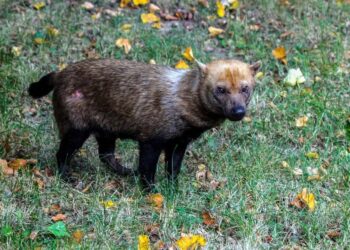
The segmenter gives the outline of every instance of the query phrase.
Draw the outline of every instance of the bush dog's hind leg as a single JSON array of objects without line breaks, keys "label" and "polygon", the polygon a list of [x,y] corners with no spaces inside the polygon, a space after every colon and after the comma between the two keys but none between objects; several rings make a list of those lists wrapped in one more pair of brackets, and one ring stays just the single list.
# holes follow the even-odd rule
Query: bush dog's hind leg
[{"label": "bush dog's hind leg", "polygon": [[117,138],[115,135],[107,133],[97,133],[95,136],[98,143],[98,147],[99,155],[100,160],[107,165],[114,171],[119,175],[124,176],[131,175],[136,174],[134,173],[136,172],[131,169],[126,168],[123,166],[116,160],[115,155],[115,143]]},{"label": "bush dog's hind leg", "polygon": [[181,142],[177,144],[172,144],[168,145],[165,149],[165,159],[167,166],[167,176],[169,180],[176,180],[181,168],[181,164],[188,144],[188,142]]},{"label": "bush dog's hind leg", "polygon": [[68,173],[70,160],[75,152],[76,151],[81,147],[88,137],[89,137],[90,133],[89,131],[83,131],[75,129],[70,129],[64,134],[62,136],[60,147],[56,155],[57,159],[58,167],[59,174],[64,178],[66,178]]},{"label": "bush dog's hind leg", "polygon": [[139,146],[140,150],[139,161],[139,171],[140,175],[141,185],[144,191],[149,192],[154,188],[155,175],[158,161],[160,154],[162,149],[161,146],[156,143],[148,142],[140,142]]}]

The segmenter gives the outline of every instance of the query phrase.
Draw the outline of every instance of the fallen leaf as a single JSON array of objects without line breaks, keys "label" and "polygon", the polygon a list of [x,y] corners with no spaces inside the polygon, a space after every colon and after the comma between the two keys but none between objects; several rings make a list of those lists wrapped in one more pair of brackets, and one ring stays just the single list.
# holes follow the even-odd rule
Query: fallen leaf
[{"label": "fallen leaf", "polygon": [[44,181],[40,178],[35,178],[35,182],[37,185],[39,189],[39,190],[43,190],[45,185]]},{"label": "fallen leaf", "polygon": [[48,212],[51,213],[57,213],[61,212],[61,208],[59,204],[52,204],[54,205],[50,205],[52,206],[50,207]]},{"label": "fallen leaf", "polygon": [[93,4],[90,2],[87,1],[85,2],[80,6],[86,10],[92,10],[94,8],[94,4]]},{"label": "fallen leaf", "polygon": [[293,174],[296,176],[300,176],[303,175],[303,170],[299,168],[294,168],[293,170]]},{"label": "fallen leaf", "polygon": [[61,71],[67,67],[67,64],[65,63],[59,63],[58,68],[59,71]]},{"label": "fallen leaf", "polygon": [[326,233],[329,238],[333,240],[340,237],[341,235],[341,231],[339,230],[330,230]]},{"label": "fallen leaf", "polygon": [[217,2],[216,0],[217,14],[220,18],[221,18],[225,16],[225,7],[220,0],[218,0]]},{"label": "fallen leaf", "polygon": [[160,18],[156,15],[153,13],[142,13],[141,16],[142,23],[148,23],[159,22],[160,20]]},{"label": "fallen leaf", "polygon": [[284,80],[285,83],[291,86],[294,86],[298,84],[304,83],[306,80],[301,71],[298,67],[297,69],[289,69],[286,78]]},{"label": "fallen leaf", "polygon": [[13,46],[11,49],[11,53],[15,56],[17,57],[20,56],[20,55],[22,51],[22,47],[17,46]]},{"label": "fallen leaf", "polygon": [[59,34],[59,30],[57,28],[50,26],[52,27],[48,27],[47,30],[48,35],[52,36],[53,37],[57,36]]},{"label": "fallen leaf", "polygon": [[123,8],[127,7],[128,5],[131,1],[132,0],[121,0],[120,3],[120,7]]},{"label": "fallen leaf", "polygon": [[318,174],[316,175],[314,175],[308,176],[307,180],[309,181],[320,180],[322,179],[320,175]]},{"label": "fallen leaf", "polygon": [[115,45],[120,48],[124,48],[125,53],[128,54],[131,49],[132,48],[130,43],[128,39],[124,38],[120,38],[116,40]]},{"label": "fallen leaf", "polygon": [[261,79],[264,77],[264,73],[260,71],[255,75],[255,78],[260,80]]},{"label": "fallen leaf", "polygon": [[156,29],[161,29],[162,27],[162,23],[160,22],[156,22],[152,24],[152,27]]},{"label": "fallen leaf", "polygon": [[316,203],[314,194],[313,193],[309,193],[306,188],[303,188],[302,192],[297,195],[297,196],[290,204],[298,208],[303,208],[308,207],[309,211],[312,212],[315,210],[315,203]]},{"label": "fallen leaf", "polygon": [[175,65],[175,68],[180,69],[188,69],[189,67],[186,63],[185,61],[181,60]]},{"label": "fallen leaf", "polygon": [[43,33],[39,31],[35,33],[34,36],[34,43],[38,45],[40,45],[44,43],[45,41],[45,37]]},{"label": "fallen leaf", "polygon": [[[158,250],[162,250],[167,249],[166,247],[166,245],[163,241],[159,240],[157,242],[153,244],[154,249]],[[171,250],[171,248],[167,248],[170,250]]]},{"label": "fallen leaf", "polygon": [[15,159],[13,160],[8,163],[8,167],[13,169],[15,170],[19,170],[20,168],[24,168],[27,164],[27,160],[23,159]]},{"label": "fallen leaf", "polygon": [[209,8],[209,1],[207,0],[198,0],[198,3],[204,7],[207,8]]},{"label": "fallen leaf", "polygon": [[252,117],[250,116],[246,116],[243,118],[243,122],[249,123],[252,122]]},{"label": "fallen leaf", "polygon": [[182,236],[176,243],[180,250],[187,250],[198,249],[199,247],[203,247],[206,245],[206,241],[204,237],[200,235],[185,235],[187,236]]},{"label": "fallen leaf", "polygon": [[118,11],[109,9],[105,9],[104,12],[106,14],[110,16],[114,17],[118,15]]},{"label": "fallen leaf", "polygon": [[17,171],[13,169],[8,167],[8,164],[6,160],[0,159],[0,164],[1,172],[5,175],[13,175],[17,174]]},{"label": "fallen leaf", "polygon": [[188,47],[184,50],[186,51],[182,54],[183,56],[183,57],[192,62],[194,59],[194,58],[193,54],[192,49],[191,47]]},{"label": "fallen leaf", "polygon": [[38,2],[34,4],[33,5],[33,6],[35,10],[39,10],[45,7],[46,3],[45,5],[45,2]]},{"label": "fallen leaf", "polygon": [[157,62],[153,59],[150,59],[149,64],[151,64],[155,65],[156,63]]},{"label": "fallen leaf", "polygon": [[72,236],[75,242],[80,243],[82,240],[84,236],[84,232],[78,229],[79,230],[74,231],[72,234]]},{"label": "fallen leaf", "polygon": [[151,250],[149,237],[146,235],[139,235],[138,240],[138,250]]},{"label": "fallen leaf", "polygon": [[47,230],[55,236],[58,237],[62,237],[69,236],[69,234],[64,223],[61,221],[60,221],[53,224],[48,227],[47,226]]},{"label": "fallen leaf", "polygon": [[230,4],[230,9],[234,9],[235,10],[239,8],[240,4],[239,0],[228,0],[228,1]]},{"label": "fallen leaf", "polygon": [[60,213],[52,217],[51,218],[54,222],[66,220],[66,215]]},{"label": "fallen leaf", "polygon": [[285,48],[281,46],[282,47],[278,47],[273,50],[272,53],[275,58],[276,59],[281,61],[285,64],[287,64],[286,56],[286,52]]},{"label": "fallen leaf", "polygon": [[29,236],[29,237],[31,240],[35,240],[38,234],[38,231],[32,231]]},{"label": "fallen leaf", "polygon": [[147,198],[148,202],[152,204],[153,206],[159,210],[159,209],[163,208],[164,197],[163,196],[161,193],[154,193],[156,194],[151,194],[147,196]]},{"label": "fallen leaf", "polygon": [[131,24],[126,23],[124,24],[120,27],[121,30],[125,32],[129,32],[131,29],[133,25]]},{"label": "fallen leaf", "polygon": [[101,201],[100,204],[107,209],[114,208],[118,205],[117,204],[111,200],[106,200],[108,201]]},{"label": "fallen leaf", "polygon": [[282,168],[289,168],[289,166],[288,162],[284,161],[282,161],[281,164]]},{"label": "fallen leaf", "polygon": [[136,6],[143,5],[145,5],[149,3],[149,0],[133,0],[133,4]]},{"label": "fallen leaf", "polygon": [[93,21],[94,21],[98,20],[101,16],[101,14],[99,11],[98,13],[92,14],[91,17]]},{"label": "fallen leaf", "polygon": [[156,12],[160,11],[160,8],[156,5],[152,3],[149,5],[149,12],[155,13]]},{"label": "fallen leaf", "polygon": [[296,126],[297,127],[299,128],[304,127],[306,126],[308,121],[308,117],[307,116],[303,116],[301,117],[300,117],[295,120]]},{"label": "fallen leaf", "polygon": [[214,217],[207,211],[203,211],[202,213],[203,223],[208,226],[211,226],[216,225],[216,221]]},{"label": "fallen leaf", "polygon": [[218,36],[218,35],[223,33],[224,31],[223,29],[214,27],[212,26],[211,25],[208,29],[210,37],[213,37]]},{"label": "fallen leaf", "polygon": [[318,159],[319,158],[319,154],[318,153],[314,151],[309,151],[311,152],[306,153],[306,157],[312,159]]}]

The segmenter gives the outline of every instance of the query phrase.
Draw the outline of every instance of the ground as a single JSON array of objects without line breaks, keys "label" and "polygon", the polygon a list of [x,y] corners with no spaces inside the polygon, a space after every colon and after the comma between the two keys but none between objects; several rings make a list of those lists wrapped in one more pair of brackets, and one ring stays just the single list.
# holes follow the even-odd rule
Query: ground
[{"label": "ground", "polygon": [[[64,248],[75,249],[136,249],[139,235],[150,235],[151,244],[162,241],[168,248],[183,234],[198,234],[206,238],[206,249],[260,248],[311,249],[344,249],[350,245],[350,150],[345,127],[350,113],[349,66],[350,5],[343,1],[311,1],[242,0],[238,9],[227,12],[225,18],[218,18],[214,0],[207,9],[194,1],[154,1],[163,11],[168,10],[172,14],[179,8],[184,10],[187,20],[163,21],[163,28],[157,29],[140,21],[140,14],[148,12],[148,7],[119,9],[115,16],[105,13],[105,9],[117,10],[119,3],[114,1],[94,1],[95,7],[89,11],[81,7],[82,1],[48,1],[39,11],[32,8],[36,1],[0,1],[0,158],[9,162],[14,159],[36,159],[37,163],[21,168],[15,176],[0,173],[0,249]],[[65,65],[88,57],[121,58],[148,62],[152,59],[159,64],[174,66],[180,60],[186,47],[192,47],[195,57],[204,63],[216,58],[237,58],[247,62],[262,61],[262,67],[250,109],[249,118],[242,122],[229,122],[204,134],[199,140],[192,144],[185,159],[177,188],[166,181],[162,160],[157,175],[158,189],[165,199],[161,209],[156,209],[141,192],[136,178],[118,178],[98,161],[95,141],[91,138],[72,162],[77,182],[65,183],[56,174],[55,154],[59,140],[52,113],[50,97],[34,101],[25,93],[28,85],[43,75]],[[51,216],[61,212],[67,217],[64,222],[70,235],[79,229],[84,236],[79,244],[72,236],[56,237],[47,230],[53,223]],[[131,141],[119,141],[117,152],[122,162],[129,167],[136,167],[138,154],[136,144]],[[290,204],[304,188],[314,195],[316,202],[314,211]],[[300,68],[307,82],[291,86],[284,82],[288,69]],[[281,45],[287,49],[286,64],[272,56],[272,51]],[[114,44],[121,37],[129,39],[132,47],[128,54]],[[208,170],[204,175],[220,183],[219,187],[208,186],[199,181],[200,174]],[[223,28],[224,33],[216,37],[209,37],[208,26]],[[209,212],[214,219],[213,223],[203,224],[203,212]],[[298,128],[295,120],[307,116],[309,121]],[[128,33],[120,27],[125,23],[133,25]],[[112,208],[104,207],[101,201],[111,201]],[[193,17],[187,15],[192,8],[196,8]],[[99,11],[102,16],[94,18]]]}]

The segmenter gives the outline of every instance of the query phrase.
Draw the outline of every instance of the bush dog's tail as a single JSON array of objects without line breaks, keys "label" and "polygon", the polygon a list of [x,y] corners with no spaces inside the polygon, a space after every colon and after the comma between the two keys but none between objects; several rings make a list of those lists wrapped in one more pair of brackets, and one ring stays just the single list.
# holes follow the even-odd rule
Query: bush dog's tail
[{"label": "bush dog's tail", "polygon": [[36,99],[39,98],[40,98],[48,94],[53,90],[54,86],[54,82],[53,77],[55,73],[56,72],[52,72],[44,76],[37,82],[31,83],[28,89],[28,91],[29,95]]}]

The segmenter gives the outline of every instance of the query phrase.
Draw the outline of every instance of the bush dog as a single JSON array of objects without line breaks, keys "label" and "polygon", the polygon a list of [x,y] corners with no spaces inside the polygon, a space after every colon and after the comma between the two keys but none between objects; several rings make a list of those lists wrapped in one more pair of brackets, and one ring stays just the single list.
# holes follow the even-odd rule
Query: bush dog
[{"label": "bush dog", "polygon": [[36,82],[31,84],[28,90],[33,99],[43,97],[53,90],[53,101],[54,113],[61,139],[60,146],[57,154],[58,170],[61,175],[67,176],[69,168],[69,163],[74,152],[78,150],[92,133],[97,140],[100,159],[120,175],[131,175],[137,172],[122,166],[115,158],[115,145],[116,139],[133,139],[139,143],[139,161],[138,172],[142,186],[146,191],[150,191],[154,185],[157,162],[162,151],[165,152],[166,167],[168,178],[175,179],[179,173],[181,164],[188,144],[200,136],[203,132],[220,124],[227,118],[232,121],[240,121],[244,116],[256,82],[254,77],[260,66],[260,62],[250,65],[237,60],[217,60],[205,65],[197,61],[197,65],[194,69],[186,70],[181,70],[163,66],[147,64],[138,62],[107,59],[85,60],[70,65],[61,71],[49,73]]}]

